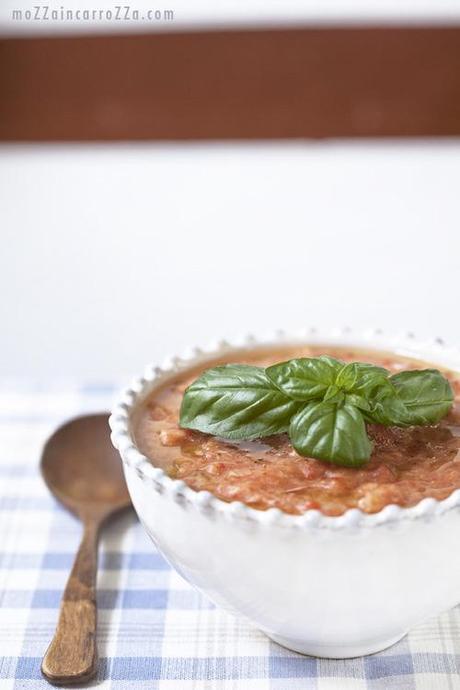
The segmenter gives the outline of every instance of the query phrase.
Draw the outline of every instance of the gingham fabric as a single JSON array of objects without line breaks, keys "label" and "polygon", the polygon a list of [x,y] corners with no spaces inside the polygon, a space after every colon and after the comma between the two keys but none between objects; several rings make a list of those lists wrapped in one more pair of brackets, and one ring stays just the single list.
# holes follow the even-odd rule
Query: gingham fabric
[{"label": "gingham fabric", "polygon": [[[282,649],[249,625],[218,610],[171,569],[149,541],[132,513],[121,518],[103,531],[98,584],[99,617],[98,640],[100,659],[99,674],[94,686],[123,690],[373,690],[395,688],[406,690],[460,690],[460,609],[455,609],[412,630],[407,638],[383,653],[357,659],[339,661],[308,658]],[[55,628],[61,594],[80,538],[80,524],[48,494],[37,470],[42,444],[56,426],[75,414],[108,409],[113,397],[113,388],[93,387],[23,390],[6,388],[0,393],[0,689],[38,690],[49,686],[40,676],[40,662]]]}]

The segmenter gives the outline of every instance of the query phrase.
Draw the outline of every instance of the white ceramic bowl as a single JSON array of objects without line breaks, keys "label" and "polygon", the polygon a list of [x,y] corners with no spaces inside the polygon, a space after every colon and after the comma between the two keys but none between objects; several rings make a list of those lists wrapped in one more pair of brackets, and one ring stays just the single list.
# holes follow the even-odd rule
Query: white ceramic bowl
[{"label": "white ceramic bowl", "polygon": [[[204,491],[196,492],[179,480],[172,480],[138,451],[131,436],[131,419],[133,412],[149,393],[170,376],[217,353],[229,353],[229,362],[237,344],[221,343],[207,351],[197,350],[183,358],[167,362],[162,368],[152,367],[123,394],[110,419],[113,443],[120,451],[132,500],[140,519],[151,538],[167,559],[185,579],[226,610],[245,617],[275,641],[293,650],[320,657],[343,658],[365,655],[384,649],[404,636],[412,626],[457,604],[460,600],[460,490],[455,490],[446,500],[425,499],[412,508],[389,506],[372,516],[355,509],[339,517],[328,517],[312,509],[301,516],[292,516],[275,509],[260,512],[237,502],[226,503]],[[417,342],[412,335],[390,338],[378,331],[357,335],[348,330],[321,333],[312,329],[296,336],[277,333],[275,337],[258,340],[252,338],[239,345],[247,348],[256,343],[326,343],[388,350],[460,370],[460,351],[446,346],[439,340],[429,343]]]}]

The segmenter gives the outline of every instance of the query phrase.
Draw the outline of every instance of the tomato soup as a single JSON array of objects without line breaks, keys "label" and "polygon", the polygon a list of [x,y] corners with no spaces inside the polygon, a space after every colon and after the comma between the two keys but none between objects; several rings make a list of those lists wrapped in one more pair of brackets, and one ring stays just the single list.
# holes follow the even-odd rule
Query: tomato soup
[{"label": "tomato soup", "polygon": [[205,369],[224,363],[243,363],[265,366],[297,357],[316,357],[324,353],[345,361],[361,361],[380,365],[394,373],[402,370],[427,368],[433,365],[384,352],[322,346],[292,346],[274,349],[260,348],[230,354],[225,358],[211,359],[201,366],[178,374],[152,393],[140,408],[134,420],[134,436],[139,449],[153,464],[162,468],[173,478],[181,479],[194,490],[206,490],[225,501],[238,500],[256,509],[264,510],[275,507],[296,516],[310,509],[317,509],[328,515],[337,516],[352,508],[358,508],[367,513],[375,513],[390,503],[408,507],[427,497],[444,499],[460,485],[460,381],[457,374],[444,371],[454,390],[455,400],[452,411],[436,426],[400,428],[368,424],[368,433],[373,442],[373,451],[370,461],[358,470],[298,455],[285,433],[255,441],[235,442],[179,427],[179,412],[184,390]]}]

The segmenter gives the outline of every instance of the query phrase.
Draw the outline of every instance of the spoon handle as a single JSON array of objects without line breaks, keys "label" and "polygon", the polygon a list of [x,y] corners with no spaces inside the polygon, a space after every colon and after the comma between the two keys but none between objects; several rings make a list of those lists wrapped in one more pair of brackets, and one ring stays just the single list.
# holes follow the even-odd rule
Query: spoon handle
[{"label": "spoon handle", "polygon": [[96,596],[97,553],[99,521],[95,519],[88,519],[85,523],[84,534],[66,586],[61,604],[58,622],[54,637],[44,657],[41,669],[43,674],[52,684],[65,685],[82,682],[89,679],[95,674],[97,665],[96,630],[97,619]]}]

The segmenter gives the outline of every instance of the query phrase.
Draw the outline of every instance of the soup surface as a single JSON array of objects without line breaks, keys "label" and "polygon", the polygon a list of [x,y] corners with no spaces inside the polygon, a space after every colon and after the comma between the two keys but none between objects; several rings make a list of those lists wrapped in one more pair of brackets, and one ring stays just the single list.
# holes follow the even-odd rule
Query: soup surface
[{"label": "soup surface", "polygon": [[163,468],[171,477],[182,479],[194,490],[206,490],[226,501],[238,500],[256,509],[278,508],[290,514],[301,514],[312,507],[332,516],[340,515],[350,508],[358,508],[367,513],[375,513],[390,503],[410,507],[425,497],[445,498],[460,485],[460,381],[457,374],[444,371],[454,389],[455,401],[452,411],[437,426],[400,428],[368,424],[368,433],[374,444],[370,461],[360,469],[349,468],[297,455],[286,434],[263,438],[259,441],[235,442],[179,427],[179,412],[184,390],[203,370],[224,363],[245,363],[265,366],[293,358],[328,354],[344,361],[363,361],[383,366],[394,373],[400,370],[426,368],[433,365],[382,352],[321,346],[292,346],[270,350],[261,348],[230,354],[223,358],[209,360],[201,366],[178,374],[150,395],[138,411],[134,421],[134,435],[137,446],[155,465]]}]

